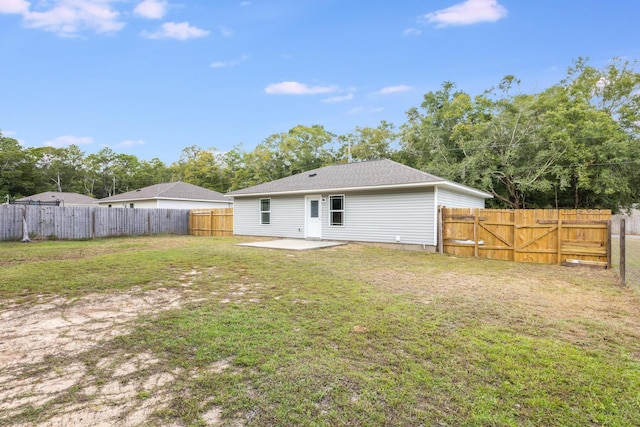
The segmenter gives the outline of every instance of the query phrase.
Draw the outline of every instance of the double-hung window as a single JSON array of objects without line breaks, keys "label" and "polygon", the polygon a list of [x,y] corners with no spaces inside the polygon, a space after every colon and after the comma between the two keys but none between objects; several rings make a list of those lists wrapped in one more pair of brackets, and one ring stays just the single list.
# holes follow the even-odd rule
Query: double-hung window
[{"label": "double-hung window", "polygon": [[345,203],[345,199],[344,195],[333,195],[329,197],[329,216],[330,226],[344,226],[345,214],[345,209],[344,211]]},{"label": "double-hung window", "polygon": [[270,223],[270,203],[271,199],[265,198],[267,199],[260,199],[260,224],[265,225],[269,225]]}]

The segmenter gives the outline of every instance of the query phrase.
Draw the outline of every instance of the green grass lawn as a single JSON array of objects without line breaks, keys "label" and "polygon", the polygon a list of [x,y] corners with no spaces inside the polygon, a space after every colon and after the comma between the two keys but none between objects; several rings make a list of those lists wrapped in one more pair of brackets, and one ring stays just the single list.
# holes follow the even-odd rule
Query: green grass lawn
[{"label": "green grass lawn", "polygon": [[[150,369],[141,369],[123,380],[172,371],[178,379],[167,385],[171,403],[157,410],[148,425],[206,425],[203,415],[213,407],[219,407],[223,425],[268,426],[296,425],[519,426],[640,426],[640,297],[630,289],[619,286],[613,271],[480,260],[356,245],[302,252],[268,250],[234,246],[247,239],[170,236],[70,242],[0,243],[0,309],[15,304],[32,304],[48,296],[82,297],[89,294],[127,291],[135,287],[179,289],[184,271],[197,271],[190,290],[196,298],[183,307],[140,317],[131,328],[131,333],[103,342],[100,347],[65,359],[49,358],[34,370],[76,362],[87,366],[97,385],[102,381],[99,359],[111,354],[152,354],[159,361]],[[43,422],[61,401],[54,401],[41,407],[27,407],[20,413],[4,420],[8,423]],[[64,401],[83,401],[92,399],[71,388]],[[229,369],[210,369],[223,361],[229,364]],[[150,399],[148,393],[140,393],[139,400]]]}]

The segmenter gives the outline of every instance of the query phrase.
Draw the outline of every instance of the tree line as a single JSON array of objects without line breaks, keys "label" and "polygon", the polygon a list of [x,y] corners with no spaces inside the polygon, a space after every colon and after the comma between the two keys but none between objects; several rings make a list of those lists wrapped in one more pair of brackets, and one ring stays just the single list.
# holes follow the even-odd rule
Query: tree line
[{"label": "tree line", "polygon": [[285,132],[270,135],[249,152],[238,145],[226,152],[194,145],[184,148],[178,161],[168,165],[156,158],[147,161],[106,148],[88,156],[78,147],[22,147],[17,140],[0,135],[0,196],[14,198],[47,191],[74,192],[101,198],[162,182],[183,181],[218,191],[223,193],[332,164],[388,158],[418,169],[488,192],[495,197],[487,203],[493,207],[524,208],[609,208],[616,211],[640,202],[640,77],[635,62],[615,60],[601,70],[589,65],[586,59],[577,59],[560,82],[537,93],[521,93],[517,77],[507,75],[496,85],[476,97],[458,89],[454,83],[445,81],[437,91],[425,93],[422,104],[407,111],[406,122],[397,127],[385,120],[375,127],[357,127],[349,134],[337,135],[318,125],[299,125]]}]

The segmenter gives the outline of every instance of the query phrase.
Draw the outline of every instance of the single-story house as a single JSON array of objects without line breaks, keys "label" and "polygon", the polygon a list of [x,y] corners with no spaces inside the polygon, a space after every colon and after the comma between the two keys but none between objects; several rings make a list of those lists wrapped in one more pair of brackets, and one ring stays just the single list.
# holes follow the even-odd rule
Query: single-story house
[{"label": "single-story house", "polygon": [[45,192],[18,199],[15,201],[24,204],[40,204],[44,201],[47,205],[53,202],[59,202],[59,206],[96,206],[97,199],[92,197],[76,193],[66,192],[60,192],[48,191],[50,192]]},{"label": "single-story house", "polygon": [[396,243],[434,247],[437,243],[437,220],[438,206],[484,208],[486,199],[493,197],[485,192],[438,177],[387,159],[328,166],[228,193],[234,200],[234,235],[241,235],[390,243]]},{"label": "single-story house", "polygon": [[112,196],[98,200],[98,206],[102,207],[143,208],[184,209],[217,208],[228,208],[233,206],[233,201],[221,193],[198,186],[178,181],[179,182],[163,183],[154,185]]}]

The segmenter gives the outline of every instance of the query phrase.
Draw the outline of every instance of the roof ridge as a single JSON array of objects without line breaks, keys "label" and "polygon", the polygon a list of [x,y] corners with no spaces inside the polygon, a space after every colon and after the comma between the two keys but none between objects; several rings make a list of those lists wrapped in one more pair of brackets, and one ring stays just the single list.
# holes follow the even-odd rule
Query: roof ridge
[{"label": "roof ridge", "polygon": [[157,195],[160,196],[170,190],[174,188],[177,183],[182,182],[180,181],[173,181],[175,182],[163,183],[158,184],[160,185],[165,184],[167,185],[166,188],[162,188],[162,191],[159,191]]}]

